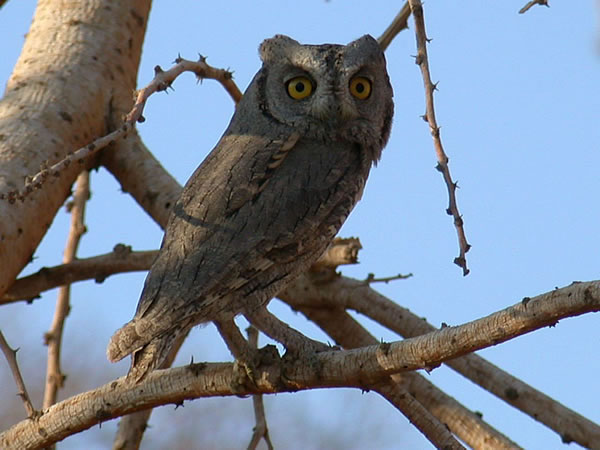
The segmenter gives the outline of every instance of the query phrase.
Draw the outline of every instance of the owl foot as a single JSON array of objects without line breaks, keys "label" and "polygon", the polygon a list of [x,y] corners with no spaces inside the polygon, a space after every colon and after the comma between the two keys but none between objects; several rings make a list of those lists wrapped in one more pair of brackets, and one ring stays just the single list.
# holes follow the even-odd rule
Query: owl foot
[{"label": "owl foot", "polygon": [[232,392],[242,397],[242,393],[246,393],[250,390],[255,390],[258,386],[257,380],[260,378],[260,370],[261,366],[269,366],[275,363],[281,359],[275,345],[267,345],[259,349],[255,349],[248,346],[238,356],[234,362],[233,372],[233,376],[231,384]]}]

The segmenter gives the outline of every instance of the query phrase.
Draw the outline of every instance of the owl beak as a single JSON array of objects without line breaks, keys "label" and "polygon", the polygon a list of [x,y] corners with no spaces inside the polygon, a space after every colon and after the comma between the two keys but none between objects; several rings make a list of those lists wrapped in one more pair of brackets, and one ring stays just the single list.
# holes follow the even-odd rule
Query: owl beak
[{"label": "owl beak", "polygon": [[323,121],[344,122],[356,118],[356,112],[351,105],[346,104],[342,99],[338,97],[332,92],[321,95],[318,99],[314,99],[311,110],[311,114],[316,118]]}]

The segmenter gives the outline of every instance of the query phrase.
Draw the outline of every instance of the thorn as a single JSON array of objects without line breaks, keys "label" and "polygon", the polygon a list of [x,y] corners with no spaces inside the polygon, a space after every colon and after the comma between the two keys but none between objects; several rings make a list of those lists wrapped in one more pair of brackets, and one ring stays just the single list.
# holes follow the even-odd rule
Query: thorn
[{"label": "thorn", "polygon": [[161,69],[160,65],[156,65],[154,68],[154,70],[155,76],[160,74],[160,73],[164,72],[162,68]]}]

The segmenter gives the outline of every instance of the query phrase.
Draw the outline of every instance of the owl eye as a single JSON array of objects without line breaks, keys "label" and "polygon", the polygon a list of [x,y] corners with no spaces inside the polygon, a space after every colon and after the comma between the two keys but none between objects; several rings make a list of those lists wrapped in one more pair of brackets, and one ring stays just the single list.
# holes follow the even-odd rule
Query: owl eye
[{"label": "owl eye", "polygon": [[349,88],[352,95],[358,99],[363,100],[367,99],[370,95],[371,91],[371,81],[364,77],[358,76],[353,78],[350,82]]},{"label": "owl eye", "polygon": [[291,98],[298,100],[301,100],[308,97],[313,91],[313,85],[311,81],[308,77],[304,76],[299,76],[293,78],[287,82],[287,91]]}]

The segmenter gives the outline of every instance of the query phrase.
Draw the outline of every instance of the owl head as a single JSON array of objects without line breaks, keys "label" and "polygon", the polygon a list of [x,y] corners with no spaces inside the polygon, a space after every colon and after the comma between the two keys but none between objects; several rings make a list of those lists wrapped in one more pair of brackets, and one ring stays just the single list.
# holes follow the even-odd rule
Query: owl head
[{"label": "owl head", "polygon": [[283,124],[293,127],[303,136],[327,141],[342,140],[358,144],[367,151],[371,160],[376,163],[389,136],[393,112],[393,93],[387,72],[384,54],[376,40],[368,34],[346,45],[303,45],[285,35],[277,35],[261,43],[260,54],[263,65],[255,80],[257,84],[257,95],[262,113]]}]

